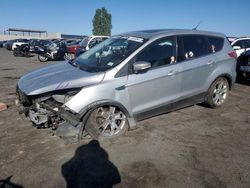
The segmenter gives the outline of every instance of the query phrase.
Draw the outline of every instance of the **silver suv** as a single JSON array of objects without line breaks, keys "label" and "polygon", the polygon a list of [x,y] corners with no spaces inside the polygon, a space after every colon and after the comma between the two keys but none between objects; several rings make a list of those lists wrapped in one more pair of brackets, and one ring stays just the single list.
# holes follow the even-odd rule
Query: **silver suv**
[{"label": "silver suv", "polygon": [[172,30],[151,30],[131,32],[114,36],[97,45],[71,62],[64,62],[39,69],[25,75],[18,82],[17,91],[22,109],[22,113],[29,117],[35,126],[52,127],[58,136],[80,138],[88,134],[95,138],[104,137],[114,137],[136,127],[137,121],[190,105],[204,102],[213,108],[221,106],[227,98],[230,90],[235,81],[236,75],[236,55],[224,34],[192,30]]}]

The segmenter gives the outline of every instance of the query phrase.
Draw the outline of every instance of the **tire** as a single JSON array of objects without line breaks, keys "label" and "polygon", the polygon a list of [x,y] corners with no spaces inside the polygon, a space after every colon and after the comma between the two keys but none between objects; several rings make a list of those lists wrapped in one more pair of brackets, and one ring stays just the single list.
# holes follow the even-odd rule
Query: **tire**
[{"label": "tire", "polygon": [[229,84],[226,78],[222,77],[220,77],[214,81],[210,87],[208,91],[208,95],[206,103],[212,108],[216,108],[222,106],[225,102],[229,94]]},{"label": "tire", "polygon": [[40,55],[38,55],[38,59],[40,62],[44,62],[48,61],[48,58],[44,56]]},{"label": "tire", "polygon": [[16,58],[18,55],[17,50],[14,49],[13,54]]},{"label": "tire", "polygon": [[98,139],[102,138],[106,139],[110,139],[126,133],[128,129],[128,122],[125,114],[118,108],[114,106],[101,106],[103,107],[99,107],[92,111],[90,115],[87,120],[86,124],[85,129],[90,135],[93,139]]}]

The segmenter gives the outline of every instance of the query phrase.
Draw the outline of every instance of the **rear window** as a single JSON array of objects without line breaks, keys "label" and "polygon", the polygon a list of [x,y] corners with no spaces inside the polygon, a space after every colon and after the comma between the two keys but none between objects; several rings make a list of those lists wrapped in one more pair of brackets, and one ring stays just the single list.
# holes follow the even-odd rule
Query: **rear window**
[{"label": "rear window", "polygon": [[218,37],[209,36],[207,37],[210,45],[210,49],[209,47],[211,53],[214,53],[221,50],[223,47],[224,42],[224,38]]}]

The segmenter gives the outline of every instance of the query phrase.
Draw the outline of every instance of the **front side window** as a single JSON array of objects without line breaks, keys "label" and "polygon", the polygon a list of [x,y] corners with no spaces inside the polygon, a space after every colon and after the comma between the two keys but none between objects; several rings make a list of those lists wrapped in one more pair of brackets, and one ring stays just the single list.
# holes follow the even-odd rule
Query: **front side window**
[{"label": "front side window", "polygon": [[100,72],[105,71],[114,67],[121,63],[124,60],[133,52],[146,42],[146,40],[142,38],[135,37],[129,36],[130,37],[124,36],[115,36],[113,37],[108,39],[98,44],[86,52],[81,55],[72,62],[71,63],[76,66],[80,68],[82,70],[89,72]]},{"label": "front side window", "polygon": [[150,62],[152,68],[166,65],[176,63],[176,37],[167,37],[154,42],[151,44],[144,50],[136,56],[136,61],[143,61]]},{"label": "front side window", "polygon": [[201,56],[206,55],[210,53],[209,46],[205,37],[206,36],[198,35],[186,35],[182,36],[183,43],[183,47],[185,58],[185,59],[196,58]]}]

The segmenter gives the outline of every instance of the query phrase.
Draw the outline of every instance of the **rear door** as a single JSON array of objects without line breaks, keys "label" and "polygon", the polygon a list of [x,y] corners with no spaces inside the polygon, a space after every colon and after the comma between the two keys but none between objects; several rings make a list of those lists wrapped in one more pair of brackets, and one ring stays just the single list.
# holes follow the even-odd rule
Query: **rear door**
[{"label": "rear door", "polygon": [[209,76],[212,72],[215,61],[215,57],[211,51],[211,47],[208,42],[206,36],[200,35],[184,35],[182,36],[178,36],[178,42],[180,50],[179,51],[178,57],[182,63],[182,81],[181,94],[181,98],[186,98],[201,94],[205,92],[205,83]]}]

